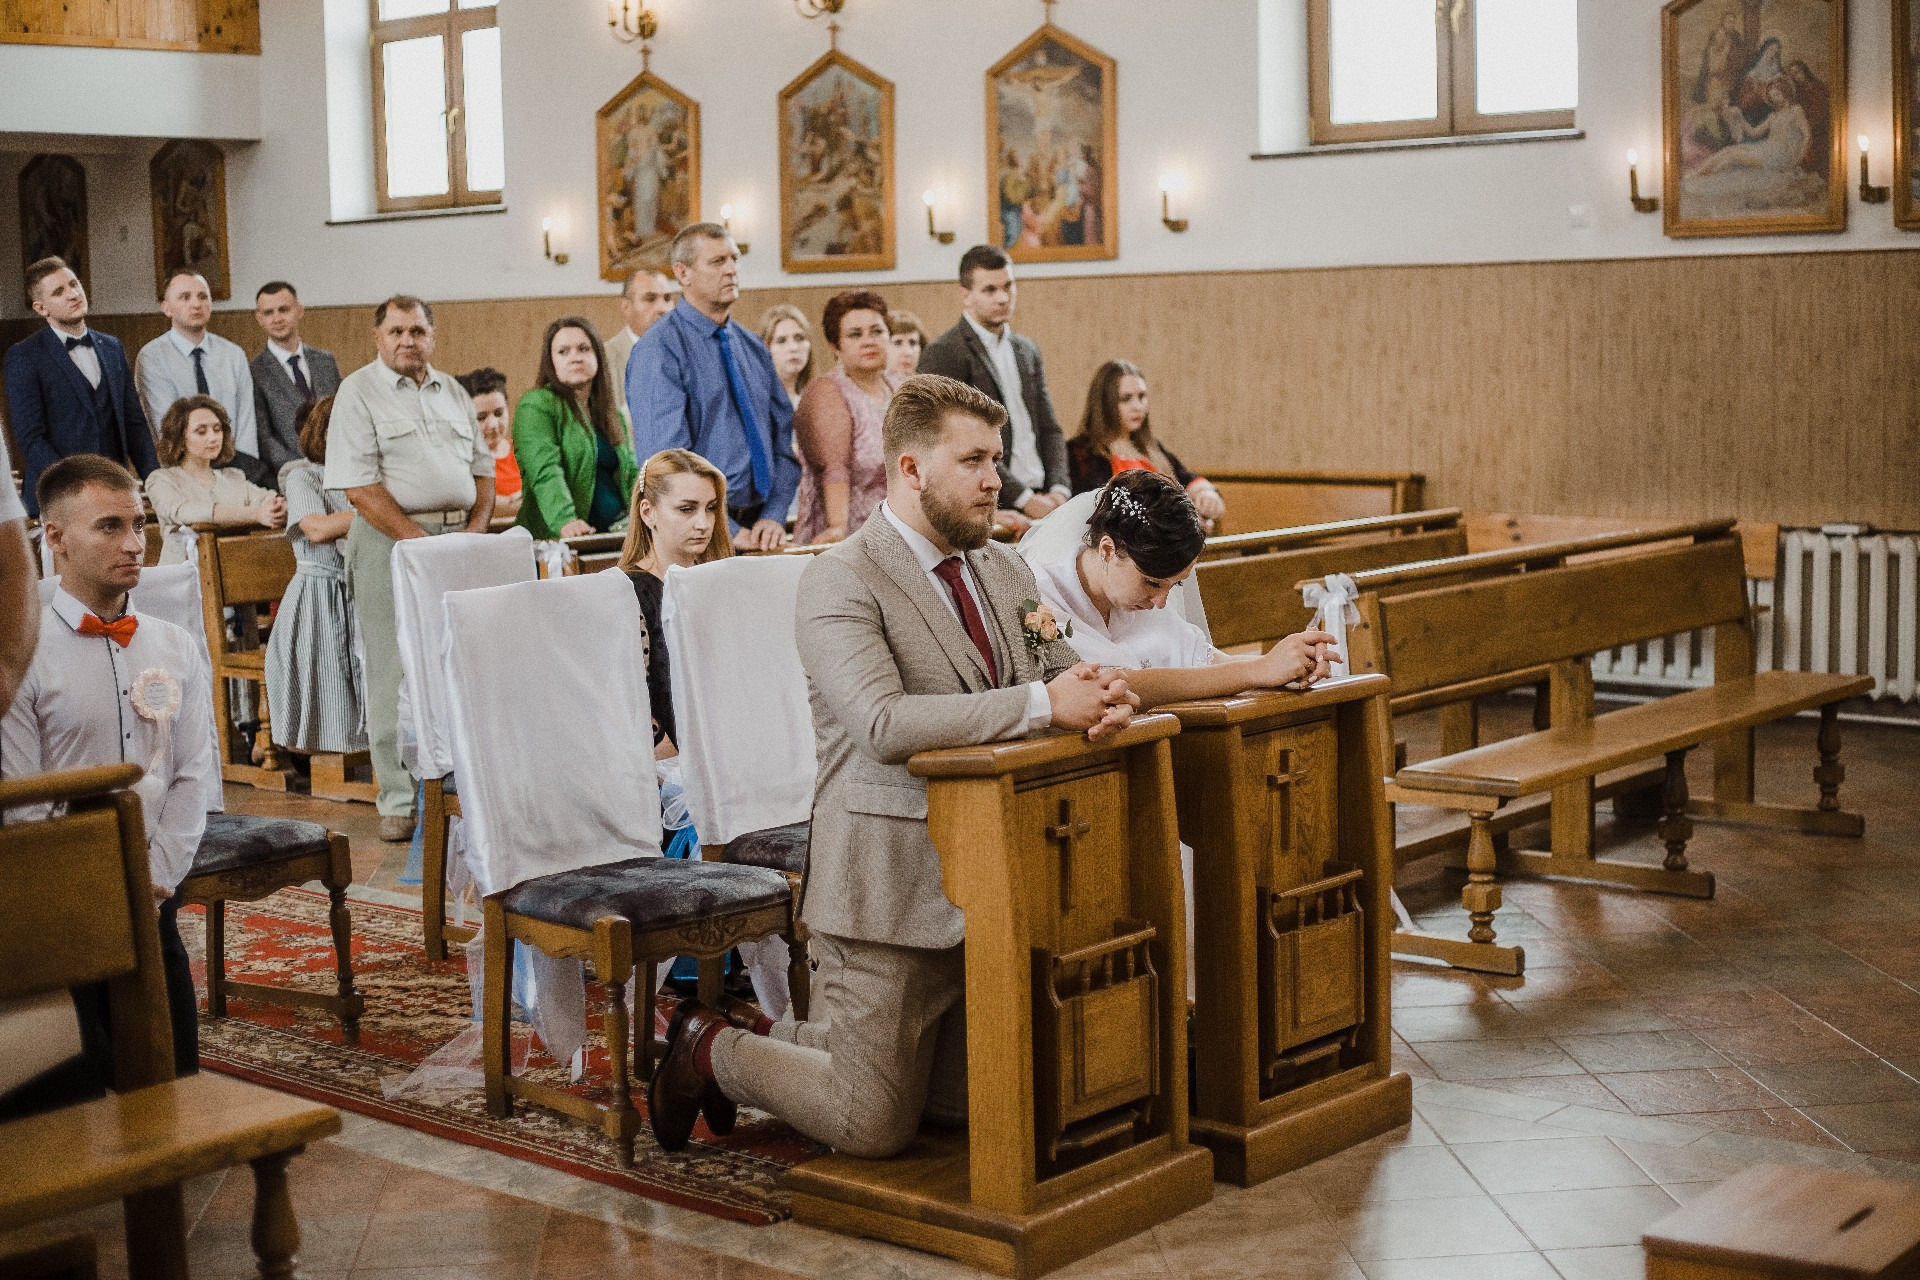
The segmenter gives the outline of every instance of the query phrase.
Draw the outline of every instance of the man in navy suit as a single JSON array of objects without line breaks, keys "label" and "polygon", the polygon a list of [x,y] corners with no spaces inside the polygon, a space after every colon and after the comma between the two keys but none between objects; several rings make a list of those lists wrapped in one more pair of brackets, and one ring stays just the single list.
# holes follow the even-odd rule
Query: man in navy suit
[{"label": "man in navy suit", "polygon": [[26,272],[27,295],[33,311],[47,321],[47,327],[9,348],[4,356],[4,382],[9,421],[20,452],[24,476],[23,497],[29,513],[38,515],[35,489],[40,473],[61,458],[81,454],[99,454],[127,466],[143,479],[158,467],[153,436],[135,389],[131,369],[120,341],[87,327],[88,300],[82,284],[63,260],[50,256],[31,265]]}]

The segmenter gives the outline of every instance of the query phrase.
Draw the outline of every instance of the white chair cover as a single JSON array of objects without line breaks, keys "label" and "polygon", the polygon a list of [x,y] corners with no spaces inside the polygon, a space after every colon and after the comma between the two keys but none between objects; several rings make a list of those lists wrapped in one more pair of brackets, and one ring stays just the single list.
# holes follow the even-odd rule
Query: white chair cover
[{"label": "white chair cover", "polygon": [[443,678],[444,616],[440,601],[448,592],[525,582],[536,577],[532,534],[518,526],[499,534],[451,534],[396,542],[392,555],[392,574],[402,678],[398,703],[402,759],[416,778],[442,778],[454,771],[447,729],[447,696]]},{"label": "white chair cover", "polygon": [[661,853],[660,800],[655,780],[639,606],[625,575],[595,574],[448,593],[445,602],[447,724],[466,823],[468,859],[482,894],[495,894],[531,878]]},{"label": "white chair cover", "polygon": [[[1032,526],[1016,545],[1020,554],[1032,563],[1050,563],[1064,558],[1070,550],[1083,545],[1088,525],[1099,495],[1096,490],[1075,496]],[[1200,628],[1211,643],[1211,634],[1196,575],[1190,573],[1169,596],[1167,605],[1187,621]]]},{"label": "white chair cover", "polygon": [[817,759],[805,677],[794,637],[798,583],[811,558],[796,556],[736,557],[667,572],[661,619],[669,650],[677,740],[689,812],[703,844],[723,844],[750,832],[807,821],[811,814]]}]

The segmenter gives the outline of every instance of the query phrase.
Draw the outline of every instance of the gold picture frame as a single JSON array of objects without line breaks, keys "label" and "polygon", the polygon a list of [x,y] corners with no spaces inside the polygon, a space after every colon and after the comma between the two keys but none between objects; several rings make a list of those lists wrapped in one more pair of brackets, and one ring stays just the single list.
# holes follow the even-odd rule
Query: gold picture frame
[{"label": "gold picture frame", "polygon": [[989,242],[1000,246],[1017,262],[1115,259],[1119,252],[1117,197],[1116,65],[1113,60],[1048,21],[986,72],[986,183]]},{"label": "gold picture frame", "polygon": [[638,268],[665,269],[671,241],[680,228],[700,220],[701,135],[699,103],[647,70],[628,83],[596,113],[596,212],[602,280],[625,282]]},{"label": "gold picture frame", "polygon": [[152,209],[156,295],[164,292],[167,279],[177,270],[193,270],[205,277],[213,300],[228,300],[231,296],[227,211],[223,151],[213,143],[200,140],[174,140],[161,147],[149,165]]},{"label": "gold picture frame", "polygon": [[1665,234],[1679,238],[1843,231],[1848,217],[1845,121],[1847,98],[1846,2],[1835,0],[1669,0],[1661,14],[1664,185],[1662,207]]},{"label": "gold picture frame", "polygon": [[781,266],[787,272],[882,271],[895,267],[894,167],[894,83],[835,49],[822,56],[778,93]]},{"label": "gold picture frame", "polygon": [[1920,174],[1916,174],[1916,151],[1920,146],[1920,74],[1920,0],[1892,0],[1893,100],[1893,164],[1894,226],[1907,230],[1920,230]]},{"label": "gold picture frame", "polygon": [[17,186],[23,268],[48,256],[60,256],[75,273],[84,288],[91,294],[89,232],[86,175],[83,165],[73,156],[43,153],[32,158],[20,169]]}]

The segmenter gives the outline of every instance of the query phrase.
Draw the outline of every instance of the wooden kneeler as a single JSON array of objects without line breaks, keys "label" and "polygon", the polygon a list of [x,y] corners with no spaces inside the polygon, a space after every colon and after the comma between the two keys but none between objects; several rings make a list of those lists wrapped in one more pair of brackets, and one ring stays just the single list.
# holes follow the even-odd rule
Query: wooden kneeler
[{"label": "wooden kneeler", "polygon": [[1150,715],[1096,745],[1074,734],[919,754],[908,767],[929,780],[928,818],[947,896],[966,913],[966,988],[969,1127],[965,1134],[927,1129],[898,1157],[876,1161],[835,1154],[797,1167],[787,1177],[798,1222],[942,1254],[1006,1276],[1036,1277],[1197,1207],[1211,1196],[1212,1156],[1188,1142],[1184,908],[1168,741],[1179,729],[1174,716]]},{"label": "wooden kneeler", "polygon": [[1376,675],[1337,680],[1303,693],[1265,691],[1169,707],[1183,725],[1172,749],[1181,832],[1194,851],[1195,1061],[1194,1139],[1214,1149],[1217,1177],[1246,1187],[1291,1170],[1410,1121],[1411,1080],[1391,1070],[1389,942],[1392,930],[1393,840],[1377,763],[1389,733],[1386,677]]}]

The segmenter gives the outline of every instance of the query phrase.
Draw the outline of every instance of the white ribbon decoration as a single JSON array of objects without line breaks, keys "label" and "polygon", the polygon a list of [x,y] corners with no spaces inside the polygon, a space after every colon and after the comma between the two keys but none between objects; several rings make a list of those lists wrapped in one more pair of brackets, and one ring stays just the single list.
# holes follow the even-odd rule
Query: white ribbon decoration
[{"label": "white ribbon decoration", "polygon": [[1359,594],[1355,583],[1349,574],[1328,574],[1322,583],[1307,583],[1302,586],[1303,601],[1306,607],[1316,610],[1311,626],[1333,635],[1341,659],[1330,664],[1330,677],[1344,677],[1349,674],[1347,628],[1361,621],[1355,602]]},{"label": "white ribbon decoration", "polygon": [[542,576],[549,579],[556,579],[564,576],[569,565],[575,557],[575,553],[564,541],[536,541],[535,546],[536,558],[543,571]]}]

